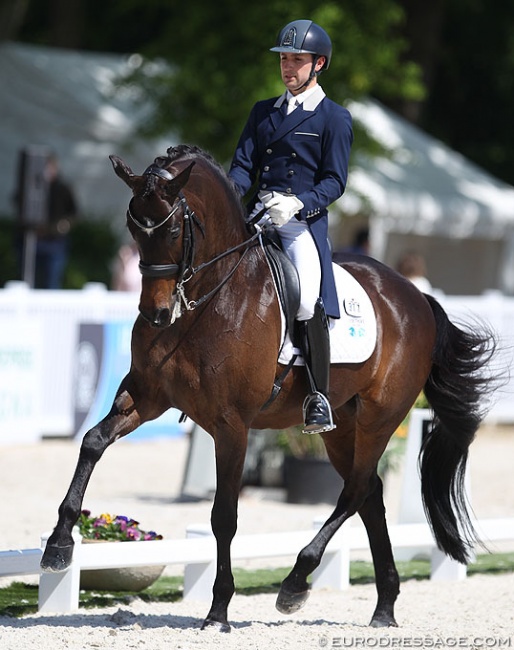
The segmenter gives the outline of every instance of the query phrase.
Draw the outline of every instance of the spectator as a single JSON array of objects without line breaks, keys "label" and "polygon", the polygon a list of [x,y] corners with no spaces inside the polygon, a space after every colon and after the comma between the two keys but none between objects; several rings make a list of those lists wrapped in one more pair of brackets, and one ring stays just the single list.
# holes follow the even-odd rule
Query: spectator
[{"label": "spectator", "polygon": [[426,263],[422,255],[414,251],[406,251],[400,258],[397,263],[396,270],[411,281],[418,289],[424,293],[432,293],[432,287],[427,277]]},{"label": "spectator", "polygon": [[[22,216],[22,226],[30,228],[36,237],[35,260],[35,288],[50,289],[58,289],[62,288],[64,273],[69,253],[69,237],[71,228],[78,215],[77,205],[73,191],[60,175],[58,161],[54,154],[49,154],[46,160],[43,175],[43,181],[46,185],[46,202],[43,209],[43,217],[37,225],[24,225]],[[22,202],[21,189],[18,189],[15,200],[20,210]],[[21,253],[23,246],[21,235],[17,243],[17,247],[20,253],[20,262],[23,257]]]},{"label": "spectator", "polygon": [[139,268],[139,254],[135,243],[133,242],[121,246],[119,250],[114,264],[114,268],[112,280],[112,289],[118,291],[130,291],[137,292],[141,291],[141,274]]}]

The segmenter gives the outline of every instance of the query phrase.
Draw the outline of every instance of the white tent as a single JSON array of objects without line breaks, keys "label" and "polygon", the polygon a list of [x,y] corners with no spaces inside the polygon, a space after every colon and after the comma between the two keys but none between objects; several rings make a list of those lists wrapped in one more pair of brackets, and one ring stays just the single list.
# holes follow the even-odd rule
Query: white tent
[{"label": "white tent", "polygon": [[414,249],[426,257],[431,283],[449,293],[476,294],[488,289],[498,289],[510,294],[514,293],[514,188],[494,178],[458,154],[376,102],[370,100],[350,103],[349,108],[355,120],[363,124],[368,132],[388,150],[388,155],[371,159],[361,156],[350,174],[347,191],[338,204],[346,214],[364,214],[370,217],[371,254],[393,266],[402,252]]},{"label": "white tent", "polygon": [[167,147],[175,143],[171,139],[150,141],[136,135],[136,124],[144,109],[136,106],[134,92],[116,87],[117,76],[130,71],[133,58],[115,55],[82,52],[14,43],[2,43],[0,47],[0,82],[2,90],[0,105],[0,164],[3,173],[0,178],[0,215],[13,214],[12,196],[16,182],[17,162],[20,150],[28,146],[43,145],[52,149],[58,156],[62,173],[73,186],[83,215],[110,218],[122,228],[128,197],[128,189],[114,176],[108,154],[119,154],[137,172],[142,172],[156,156],[164,154]]}]

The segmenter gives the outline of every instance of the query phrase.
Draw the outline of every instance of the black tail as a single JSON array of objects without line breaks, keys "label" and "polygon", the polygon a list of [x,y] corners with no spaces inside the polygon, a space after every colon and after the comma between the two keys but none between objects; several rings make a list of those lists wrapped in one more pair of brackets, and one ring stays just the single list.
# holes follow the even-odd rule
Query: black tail
[{"label": "black tail", "polygon": [[484,416],[482,400],[492,389],[491,378],[483,370],[495,352],[495,339],[491,332],[485,329],[480,332],[460,329],[450,322],[445,312],[436,300],[427,295],[436,320],[437,332],[432,369],[424,389],[425,395],[434,413],[433,426],[423,442],[420,454],[422,496],[426,514],[439,548],[459,562],[466,563],[478,538],[471,522],[466,500],[464,481],[469,447]]}]

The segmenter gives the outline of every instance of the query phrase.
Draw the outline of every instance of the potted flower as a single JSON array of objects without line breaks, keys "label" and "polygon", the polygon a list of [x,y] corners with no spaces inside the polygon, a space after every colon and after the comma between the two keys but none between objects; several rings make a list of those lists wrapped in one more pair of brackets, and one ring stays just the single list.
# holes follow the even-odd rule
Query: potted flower
[{"label": "potted flower", "polygon": [[288,503],[297,503],[308,504],[327,503],[335,505],[343,487],[343,481],[330,462],[321,436],[316,434],[306,434],[302,432],[302,426],[298,425],[281,431],[278,436],[278,444],[284,451],[284,481],[286,489],[286,499]]},{"label": "potted flower", "polygon": [[[153,531],[145,531],[140,528],[139,523],[133,519],[120,515],[102,514],[98,517],[92,516],[90,510],[83,510],[78,518],[77,526],[82,537],[82,543],[135,542],[140,541],[161,540],[162,536]],[[92,589],[118,591],[141,591],[154,582],[162,573],[164,566],[147,566],[126,568],[85,570],[81,571],[81,580],[80,585],[82,589]]]}]

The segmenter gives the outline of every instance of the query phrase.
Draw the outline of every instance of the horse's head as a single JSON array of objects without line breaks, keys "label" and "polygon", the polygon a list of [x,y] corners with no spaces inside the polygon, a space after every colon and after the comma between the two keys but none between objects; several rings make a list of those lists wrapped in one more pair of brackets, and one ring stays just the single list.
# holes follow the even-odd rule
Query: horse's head
[{"label": "horse's head", "polygon": [[194,164],[194,160],[174,176],[165,167],[166,159],[159,158],[141,175],[136,175],[118,156],[110,156],[115,173],[123,180],[132,191],[133,195],[127,211],[127,225],[138,246],[140,257],[140,269],[143,276],[142,292],[139,308],[141,315],[154,327],[166,327],[171,325],[174,305],[176,300],[175,289],[192,264],[193,213],[189,210],[186,200],[181,191],[189,179]]}]

